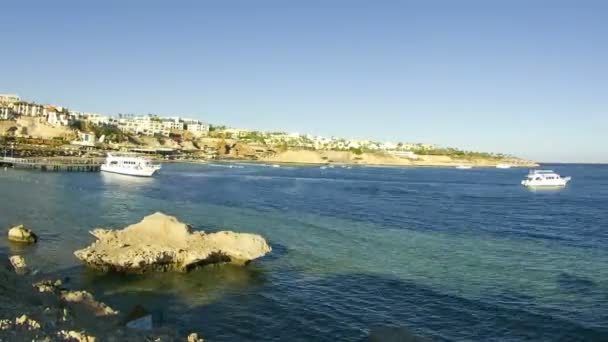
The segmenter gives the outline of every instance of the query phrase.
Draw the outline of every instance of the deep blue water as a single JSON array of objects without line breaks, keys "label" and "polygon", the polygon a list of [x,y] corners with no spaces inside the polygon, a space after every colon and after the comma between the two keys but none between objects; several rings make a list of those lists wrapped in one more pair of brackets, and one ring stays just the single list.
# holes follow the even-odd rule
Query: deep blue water
[{"label": "deep blue water", "polygon": [[[123,313],[136,303],[151,309],[158,324],[174,326],[183,332],[198,331],[210,341],[309,341],[363,341],[372,326],[398,326],[435,340],[517,341],[595,341],[608,340],[608,166],[589,165],[551,165],[560,174],[574,178],[565,190],[529,191],[518,184],[528,170],[517,169],[365,168],[270,167],[262,165],[238,164],[234,169],[221,165],[167,164],[159,175],[148,180],[107,174],[43,173],[15,170],[0,171],[0,227],[24,223],[39,233],[41,240],[37,246],[20,251],[0,240],[0,251],[25,253],[27,259],[44,273],[71,276],[70,286],[88,289]],[[131,276],[105,275],[84,269],[71,254],[92,241],[87,231],[95,227],[121,228],[155,211],[163,211],[204,230],[228,229],[263,234],[273,246],[274,253],[244,268],[229,266],[211,267],[184,274],[158,274]]]}]

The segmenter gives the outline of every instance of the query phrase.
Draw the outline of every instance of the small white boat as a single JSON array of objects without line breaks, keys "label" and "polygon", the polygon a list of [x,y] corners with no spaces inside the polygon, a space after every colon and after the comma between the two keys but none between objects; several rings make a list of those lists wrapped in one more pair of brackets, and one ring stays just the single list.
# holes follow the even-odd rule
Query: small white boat
[{"label": "small white boat", "polygon": [[510,169],[512,166],[508,164],[497,164],[496,167],[498,169]]},{"label": "small white boat", "polygon": [[523,185],[530,188],[546,188],[565,187],[572,177],[562,177],[558,174],[551,170],[531,170],[526,179],[522,180],[521,183]]},{"label": "small white boat", "polygon": [[472,166],[468,165],[459,165],[455,167],[458,169],[472,169]]},{"label": "small white boat", "polygon": [[323,170],[327,169],[327,166],[321,166],[320,169]]},{"label": "small white boat", "polygon": [[113,155],[109,153],[108,154],[105,161],[101,166],[101,171],[126,175],[145,177],[150,177],[161,168],[160,164],[156,164],[145,158],[134,155]]},{"label": "small white boat", "polygon": [[278,164],[273,164],[272,167],[275,168],[279,168],[282,167]]}]

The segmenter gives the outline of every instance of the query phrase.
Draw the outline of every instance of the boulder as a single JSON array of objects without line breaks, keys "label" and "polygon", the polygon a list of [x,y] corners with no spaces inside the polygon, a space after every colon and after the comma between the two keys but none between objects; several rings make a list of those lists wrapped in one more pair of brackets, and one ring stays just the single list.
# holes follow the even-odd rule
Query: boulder
[{"label": "boulder", "polygon": [[27,273],[28,269],[27,270],[27,265],[24,258],[23,257],[18,255],[14,255],[9,258],[11,264],[15,270],[16,273],[22,275]]},{"label": "boulder", "polygon": [[76,257],[92,268],[107,271],[139,273],[150,271],[187,271],[198,266],[219,263],[229,263],[244,265],[269,253],[271,249],[264,238],[258,235],[225,231],[213,233],[207,233],[200,231],[192,231],[191,227],[181,222],[177,218],[160,213],[155,213],[144,218],[141,222],[129,226],[121,230],[95,229],[91,233],[97,240],[91,245],[74,253]]},{"label": "boulder", "polygon": [[8,231],[8,238],[10,241],[22,243],[36,243],[38,239],[36,235],[31,230],[26,228],[22,224],[17,226],[13,227]]}]

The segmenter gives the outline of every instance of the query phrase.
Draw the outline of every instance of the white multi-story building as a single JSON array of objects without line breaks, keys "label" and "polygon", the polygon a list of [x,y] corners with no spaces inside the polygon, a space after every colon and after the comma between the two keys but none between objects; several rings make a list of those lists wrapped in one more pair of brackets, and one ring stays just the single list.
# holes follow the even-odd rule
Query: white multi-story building
[{"label": "white multi-story building", "polygon": [[184,123],[180,121],[179,117],[166,120],[162,121],[162,124],[164,128],[168,131],[175,130],[183,130],[184,128]]},{"label": "white multi-story building", "polygon": [[207,135],[209,131],[209,125],[198,122],[196,123],[187,123],[186,126],[186,130],[192,133],[196,136],[198,136]]},{"label": "white multi-story building", "polygon": [[14,103],[22,101],[21,100],[19,96],[15,94],[0,94],[0,103],[7,104]]},{"label": "white multi-story building", "polygon": [[151,136],[157,134],[168,135],[169,131],[161,119],[151,116],[135,116],[133,117],[121,118],[112,120],[108,120],[110,121],[118,127],[121,131],[136,134],[150,135]]},{"label": "white multi-story building", "polygon": [[394,150],[392,151],[388,151],[388,153],[389,153],[396,156],[411,159],[418,159],[418,157],[415,153],[411,151],[398,150]]},{"label": "white multi-story building", "polygon": [[96,125],[100,125],[109,124],[111,119],[107,116],[102,115],[97,113],[83,112],[78,112],[78,116],[79,116],[81,120],[92,123]]},{"label": "white multi-story building", "polygon": [[50,106],[46,106],[44,109],[44,113],[46,113],[46,118],[48,123],[54,126],[66,126],[69,124],[68,115],[60,111],[55,107]]},{"label": "white multi-story building", "polygon": [[384,150],[394,150],[398,148],[398,144],[397,143],[389,142],[385,142],[379,147]]},{"label": "white multi-story building", "polygon": [[226,135],[234,138],[238,137],[242,137],[254,131],[247,129],[227,128],[228,129],[224,129],[220,132],[225,134],[227,134]]},{"label": "white multi-story building", "polygon": [[14,113],[18,115],[25,116],[45,116],[46,112],[44,106],[33,103],[21,102],[16,102],[12,104]]}]

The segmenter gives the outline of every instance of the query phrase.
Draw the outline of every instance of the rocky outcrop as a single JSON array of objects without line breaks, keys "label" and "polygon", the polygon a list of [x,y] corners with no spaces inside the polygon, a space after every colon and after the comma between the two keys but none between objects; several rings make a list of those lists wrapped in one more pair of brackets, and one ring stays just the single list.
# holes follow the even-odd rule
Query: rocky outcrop
[{"label": "rocky outcrop", "polygon": [[90,233],[98,240],[90,246],[75,252],[76,257],[92,268],[108,271],[129,272],[139,273],[150,271],[187,271],[198,266],[217,263],[231,263],[244,265],[269,253],[272,249],[260,235],[222,231],[215,233],[207,233],[199,231],[192,231],[191,227],[177,220],[177,218],[160,213],[155,213],[144,218],[141,222],[129,226],[121,230],[95,229]]},{"label": "rocky outcrop", "polygon": [[8,239],[11,241],[21,243],[36,243],[38,239],[36,235],[31,230],[26,228],[22,224],[17,226],[13,227],[8,231]]},{"label": "rocky outcrop", "polygon": [[[63,282],[46,280],[31,285],[31,278],[18,276],[6,266],[0,264],[0,277],[2,281],[0,292],[0,341],[67,341],[71,342],[116,341],[136,342],[141,341],[185,341],[186,337],[169,327],[158,327],[144,332],[127,328],[117,325],[117,315],[99,316],[93,306],[85,304],[91,300],[96,302],[91,295],[83,294],[79,291],[67,291],[61,287]],[[84,301],[70,301],[66,299],[84,299]],[[107,306],[98,305],[97,308]]]}]

